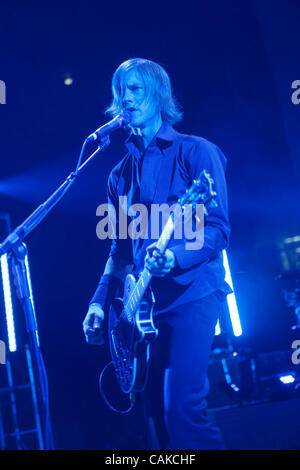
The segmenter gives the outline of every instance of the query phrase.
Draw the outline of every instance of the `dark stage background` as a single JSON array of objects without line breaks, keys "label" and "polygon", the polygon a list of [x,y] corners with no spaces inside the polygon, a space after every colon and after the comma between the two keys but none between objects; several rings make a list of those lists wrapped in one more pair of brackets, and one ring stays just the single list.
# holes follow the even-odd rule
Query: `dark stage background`
[{"label": "dark stage background", "polygon": [[[110,81],[115,68],[124,60],[133,57],[149,58],[162,64],[170,74],[175,93],[184,111],[184,120],[176,127],[181,132],[200,135],[216,143],[229,159],[227,175],[232,230],[231,245],[228,252],[244,334],[237,342],[258,352],[290,348],[292,339],[289,328],[295,320],[293,310],[286,307],[280,291],[289,283],[273,280],[282,269],[278,246],[284,238],[299,235],[299,193],[300,175],[299,140],[300,106],[292,103],[292,82],[300,78],[299,44],[300,6],[297,0],[274,1],[269,0],[174,2],[103,2],[99,1],[41,2],[27,0],[2,4],[0,10],[0,79],[5,81],[7,89],[7,104],[1,107],[0,145],[1,159],[0,188],[0,213],[9,213],[14,227],[23,221],[63,180],[75,166],[82,142],[88,134],[107,120],[102,111],[110,102]],[[136,415],[118,417],[106,408],[98,393],[98,373],[108,360],[107,350],[85,344],[81,324],[107,257],[109,244],[96,239],[96,206],[106,201],[105,186],[109,172],[123,154],[122,131],[112,136],[110,148],[95,161],[51,214],[27,239],[42,348],[48,372],[52,419],[57,448],[77,449],[126,447],[131,428],[138,437],[143,425],[136,420]],[[66,75],[74,79],[72,86],[64,85]]]}]

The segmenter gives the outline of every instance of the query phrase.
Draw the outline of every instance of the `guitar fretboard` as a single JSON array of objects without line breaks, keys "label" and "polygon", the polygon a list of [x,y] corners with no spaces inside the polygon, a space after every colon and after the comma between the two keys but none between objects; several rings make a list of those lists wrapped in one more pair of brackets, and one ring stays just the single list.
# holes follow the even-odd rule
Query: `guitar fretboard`
[{"label": "guitar fretboard", "polygon": [[[125,313],[128,320],[132,321],[135,313],[151,281],[152,277],[151,273],[149,272],[147,268],[144,268],[140,275],[138,280],[124,308]],[[162,255],[166,249],[172,235],[174,231],[173,215],[170,215],[166,224],[165,225],[161,235],[157,242],[156,247]]]}]

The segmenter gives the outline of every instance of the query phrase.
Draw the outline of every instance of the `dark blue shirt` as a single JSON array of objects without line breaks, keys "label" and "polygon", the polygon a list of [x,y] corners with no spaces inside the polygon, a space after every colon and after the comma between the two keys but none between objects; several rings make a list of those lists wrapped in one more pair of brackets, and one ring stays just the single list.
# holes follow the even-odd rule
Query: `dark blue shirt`
[{"label": "dark blue shirt", "polygon": [[[156,300],[155,312],[160,313],[171,310],[184,303],[200,299],[218,290],[228,293],[232,291],[225,281],[225,274],[222,258],[222,250],[228,246],[230,227],[228,216],[227,194],[225,176],[226,158],[217,146],[202,137],[180,134],[164,122],[158,132],[145,151],[140,138],[132,134],[126,141],[127,153],[110,174],[107,189],[109,203],[114,205],[117,214],[116,227],[116,239],[112,240],[110,256],[116,256],[134,264],[136,274],[143,269],[147,246],[157,240],[145,239],[122,239],[119,235],[119,196],[127,196],[127,209],[123,203],[123,209],[125,213],[132,204],[144,203],[150,213],[151,203],[166,203],[170,206],[176,202],[198,177],[203,169],[208,170],[214,181],[213,188],[216,192],[217,207],[210,210],[204,221],[204,246],[197,250],[186,250],[186,239],[179,240],[172,238],[168,247],[175,253],[176,265],[165,278],[153,278],[151,283]],[[137,216],[130,216],[128,222],[132,220]]]}]

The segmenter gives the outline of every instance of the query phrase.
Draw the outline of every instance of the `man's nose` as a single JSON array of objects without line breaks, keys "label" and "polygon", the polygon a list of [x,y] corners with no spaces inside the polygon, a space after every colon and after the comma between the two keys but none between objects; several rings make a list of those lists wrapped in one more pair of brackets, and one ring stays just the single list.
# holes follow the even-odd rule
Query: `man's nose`
[{"label": "man's nose", "polygon": [[133,104],[133,95],[131,91],[127,89],[124,94],[123,99],[123,106],[125,107],[131,104]]}]

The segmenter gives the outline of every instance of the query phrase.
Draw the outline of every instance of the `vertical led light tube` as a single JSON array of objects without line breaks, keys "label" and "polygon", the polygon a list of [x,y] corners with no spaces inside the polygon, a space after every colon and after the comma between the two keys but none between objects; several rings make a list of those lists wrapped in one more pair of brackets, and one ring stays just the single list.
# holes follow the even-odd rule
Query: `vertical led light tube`
[{"label": "vertical led light tube", "polygon": [[11,294],[10,281],[9,270],[8,263],[7,254],[3,254],[0,259],[2,279],[4,298],[5,310],[6,314],[6,318],[8,337],[9,350],[14,353],[17,349],[15,331],[13,310]]},{"label": "vertical led light tube", "polygon": [[229,310],[230,317],[233,331],[235,336],[241,336],[242,332],[242,329],[239,315],[235,295],[232,280],[229,266],[227,254],[225,250],[223,250],[223,262],[225,270],[226,275],[225,276],[225,280],[229,285],[232,288],[233,292],[227,296],[227,302]]},{"label": "vertical led light tube", "polygon": [[37,326],[36,315],[34,303],[32,287],[30,271],[28,257],[28,256],[26,253],[25,262],[26,270],[30,296],[33,312],[34,318],[34,322],[36,326],[35,332],[36,336],[37,343],[38,347],[40,346],[39,342],[39,338]]},{"label": "vertical led light tube", "polygon": [[[235,336],[241,336],[242,332],[241,324],[236,301],[235,294],[233,292],[227,296],[227,301],[231,322],[233,331]],[[225,271],[225,279],[232,289],[234,291],[233,286],[227,255],[226,250],[223,250],[223,263]],[[216,336],[220,335],[221,331],[219,320],[218,321],[215,330],[215,334]]]}]

